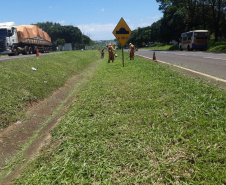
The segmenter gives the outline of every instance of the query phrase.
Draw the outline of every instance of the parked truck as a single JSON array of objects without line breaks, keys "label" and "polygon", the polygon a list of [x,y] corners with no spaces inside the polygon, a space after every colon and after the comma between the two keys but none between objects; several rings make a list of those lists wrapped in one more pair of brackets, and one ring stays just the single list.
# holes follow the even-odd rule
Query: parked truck
[{"label": "parked truck", "polygon": [[16,55],[20,54],[21,53],[25,55],[30,54],[34,54],[38,51],[42,53],[46,52],[50,52],[52,44],[51,43],[51,39],[47,33],[43,31],[35,25],[25,25],[15,26],[14,22],[8,22],[6,23],[0,23],[0,55],[8,54],[9,56]]}]

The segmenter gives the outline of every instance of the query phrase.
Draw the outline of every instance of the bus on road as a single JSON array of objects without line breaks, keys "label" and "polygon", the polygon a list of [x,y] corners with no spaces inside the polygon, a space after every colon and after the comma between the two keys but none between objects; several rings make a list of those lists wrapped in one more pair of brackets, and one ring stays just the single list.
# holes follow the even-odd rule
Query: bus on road
[{"label": "bus on road", "polygon": [[196,50],[206,50],[207,48],[208,30],[193,30],[195,31],[191,31],[183,33],[181,35],[179,46],[180,50],[186,50],[191,51],[195,49]]}]

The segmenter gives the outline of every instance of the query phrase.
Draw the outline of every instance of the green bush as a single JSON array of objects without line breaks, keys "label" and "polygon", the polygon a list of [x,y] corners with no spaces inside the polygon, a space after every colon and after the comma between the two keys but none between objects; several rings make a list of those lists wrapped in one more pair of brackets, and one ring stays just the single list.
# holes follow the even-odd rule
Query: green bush
[{"label": "green bush", "polygon": [[208,42],[208,51],[215,52],[226,52],[226,41],[221,41],[215,42],[211,40],[211,41]]}]

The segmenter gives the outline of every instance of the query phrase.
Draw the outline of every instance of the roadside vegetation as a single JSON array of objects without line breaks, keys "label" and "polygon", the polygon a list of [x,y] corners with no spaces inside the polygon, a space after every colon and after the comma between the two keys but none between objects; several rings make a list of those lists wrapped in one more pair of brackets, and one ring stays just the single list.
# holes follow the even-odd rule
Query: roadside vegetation
[{"label": "roadside vegetation", "polygon": [[[226,53],[226,41],[220,41],[216,42],[212,40],[211,40],[209,41],[208,42],[208,47],[207,51],[212,52],[219,52]],[[144,49],[161,50],[179,50],[179,49],[178,45],[167,45],[160,43],[157,42],[153,44],[153,45],[149,47],[144,47],[140,49]]]},{"label": "roadside vegetation", "polygon": [[51,43],[52,41],[53,47],[52,45],[53,50],[56,50],[56,47],[60,45],[64,45],[66,43],[71,43],[73,49],[84,49],[86,45],[93,45],[94,43],[88,36],[83,34],[81,30],[77,27],[70,25],[62,25],[59,23],[55,23],[47,21],[48,22],[39,22],[35,24],[44,31],[48,33],[48,34],[51,38]]},{"label": "roadside vegetation", "polygon": [[1,92],[0,101],[0,129],[6,128],[10,124],[20,119],[24,116],[25,108],[27,106],[32,102],[41,100],[47,97],[53,93],[56,89],[64,85],[65,81],[73,75],[75,75],[88,66],[88,65],[99,57],[98,53],[95,51],[86,51],[86,55],[81,51],[74,51],[72,52],[65,52],[62,54],[58,54],[49,56],[45,56],[34,58],[21,59],[3,62],[0,63],[0,94]]},{"label": "roadside vegetation", "polygon": [[155,42],[152,46],[141,48],[144,49],[159,50],[179,50],[179,49],[178,45],[174,45],[170,44],[172,45],[167,45],[157,42]]},{"label": "roadside vegetation", "polygon": [[[167,67],[136,57],[134,61],[126,61],[123,69],[120,57],[108,65],[106,57],[94,76],[72,103],[69,111],[51,133],[52,137],[51,143],[43,149],[36,159],[28,164],[23,173],[14,183],[17,184],[135,184],[226,184],[225,158],[226,154],[225,138],[226,102],[226,92],[199,80],[186,78],[172,71]],[[92,53],[90,51],[85,53],[65,54],[57,56],[54,60],[66,57],[71,66],[76,60],[87,61],[81,59]]]},{"label": "roadside vegetation", "polygon": [[209,41],[208,44],[208,51],[213,52],[222,52],[226,53],[226,41],[220,41],[216,42],[212,41]]},{"label": "roadside vegetation", "polygon": [[107,49],[106,45],[107,46],[108,46],[110,42],[112,45],[117,41],[111,40],[104,40],[102,41],[98,41],[100,42],[93,44],[95,45],[86,46],[87,49],[97,49],[99,48],[104,49],[102,48]]},{"label": "roadside vegetation", "polygon": [[178,42],[181,35],[181,33],[187,32],[193,30],[208,30],[210,35],[214,40],[216,42],[226,37],[226,22],[225,18],[226,13],[225,9],[226,5],[226,1],[224,0],[209,1],[205,0],[201,1],[188,1],[156,0],[159,4],[159,10],[162,11],[163,15],[160,19],[149,26],[141,28],[139,27],[133,31],[129,39],[129,43],[133,43],[137,48],[141,48],[143,42],[147,44],[148,43],[152,42],[169,43],[174,40]]}]

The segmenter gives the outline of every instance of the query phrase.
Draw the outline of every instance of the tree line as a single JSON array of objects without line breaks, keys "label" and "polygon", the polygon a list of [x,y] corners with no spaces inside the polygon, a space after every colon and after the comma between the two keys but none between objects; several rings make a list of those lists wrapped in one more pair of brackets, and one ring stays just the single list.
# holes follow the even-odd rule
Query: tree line
[{"label": "tree line", "polygon": [[210,35],[212,36],[215,41],[218,41],[219,39],[226,38],[226,0],[156,0],[159,4],[159,10],[163,12],[163,17],[159,20],[155,22],[150,26],[143,28],[139,28],[133,31],[130,38],[128,42],[134,43],[137,47],[141,47],[143,42],[155,42],[168,43],[173,40],[178,41],[180,37],[181,33],[193,30],[208,30]]},{"label": "tree line", "polygon": [[51,38],[53,44],[53,48],[57,46],[58,45],[63,45],[66,43],[71,43],[73,49],[84,49],[85,45],[93,45],[94,43],[88,36],[83,34],[79,28],[74,26],[68,25],[70,26],[62,26],[62,25],[58,23],[48,22],[39,22],[34,25],[36,25],[44,31],[48,33]]}]

